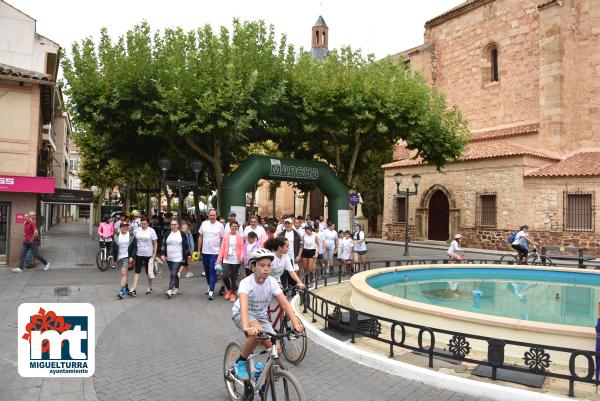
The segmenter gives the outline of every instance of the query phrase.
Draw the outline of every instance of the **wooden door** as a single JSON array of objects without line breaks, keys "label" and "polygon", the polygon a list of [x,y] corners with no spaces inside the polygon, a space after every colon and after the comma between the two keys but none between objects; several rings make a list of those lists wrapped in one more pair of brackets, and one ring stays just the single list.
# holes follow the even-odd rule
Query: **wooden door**
[{"label": "wooden door", "polygon": [[442,191],[438,190],[433,195],[430,200],[429,207],[429,213],[428,236],[429,240],[447,241],[449,237],[449,203],[447,197]]}]

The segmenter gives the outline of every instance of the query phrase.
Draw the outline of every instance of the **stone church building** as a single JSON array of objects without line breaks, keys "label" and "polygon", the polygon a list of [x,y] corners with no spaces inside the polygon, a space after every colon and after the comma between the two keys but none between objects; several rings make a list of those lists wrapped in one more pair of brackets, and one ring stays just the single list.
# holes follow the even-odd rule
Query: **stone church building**
[{"label": "stone church building", "polygon": [[[394,151],[394,162],[385,165],[384,238],[403,241],[407,217],[412,239],[447,241],[458,231],[466,238],[465,246],[507,250],[509,232],[527,223],[533,236],[547,245],[584,246],[597,256],[600,252],[600,221],[596,192],[600,192],[600,3],[595,0],[470,0],[426,22],[424,44],[394,56],[422,73],[430,83],[447,96],[448,103],[459,107],[471,130],[471,139],[461,160],[447,165],[441,173],[417,159],[400,144]],[[405,176],[400,188],[404,191],[414,173],[422,176],[417,195],[409,197],[409,215],[405,216],[405,198],[398,196],[394,175],[399,171]]]}]

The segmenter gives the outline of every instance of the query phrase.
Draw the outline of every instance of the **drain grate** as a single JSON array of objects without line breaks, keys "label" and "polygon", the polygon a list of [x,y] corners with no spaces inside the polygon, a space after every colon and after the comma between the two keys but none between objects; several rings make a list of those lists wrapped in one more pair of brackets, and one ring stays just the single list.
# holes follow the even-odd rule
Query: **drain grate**
[{"label": "drain grate", "polygon": [[54,292],[55,296],[69,296],[71,293],[71,289],[68,287],[55,287]]},{"label": "drain grate", "polygon": [[75,264],[75,266],[82,267],[86,267],[93,266],[93,264],[88,264],[82,263],[84,264]]}]

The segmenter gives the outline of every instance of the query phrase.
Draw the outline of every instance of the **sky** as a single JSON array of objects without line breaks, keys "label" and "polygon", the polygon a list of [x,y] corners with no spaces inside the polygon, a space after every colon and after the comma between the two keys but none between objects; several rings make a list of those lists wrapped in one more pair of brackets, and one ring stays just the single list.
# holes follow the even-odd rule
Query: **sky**
[{"label": "sky", "polygon": [[210,23],[215,28],[221,25],[231,26],[232,18],[237,17],[243,20],[262,20],[275,26],[277,33],[285,33],[293,46],[310,48],[311,30],[319,15],[323,16],[329,28],[329,48],[333,49],[348,45],[362,49],[364,53],[373,53],[378,59],[423,44],[424,22],[461,3],[463,0],[371,0],[367,1],[349,0],[215,0],[211,1],[201,0],[104,0],[100,1],[78,0],[4,0],[37,20],[37,32],[49,38],[69,50],[72,43],[89,36],[97,38],[101,28],[106,26],[111,36],[118,37],[139,22],[146,19],[155,30],[178,26],[188,30]]}]

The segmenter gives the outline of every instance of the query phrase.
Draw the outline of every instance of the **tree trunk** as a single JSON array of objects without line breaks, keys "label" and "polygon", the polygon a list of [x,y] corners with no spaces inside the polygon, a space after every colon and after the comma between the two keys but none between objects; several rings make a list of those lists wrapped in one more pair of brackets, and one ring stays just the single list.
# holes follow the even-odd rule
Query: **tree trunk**
[{"label": "tree trunk", "polygon": [[197,187],[196,189],[193,193],[194,207],[194,211],[196,219],[199,219],[200,216],[199,199]]},{"label": "tree trunk", "polygon": [[186,143],[196,152],[203,158],[207,160],[211,164],[214,174],[215,182],[217,189],[218,198],[220,201],[221,197],[220,190],[222,186],[223,176],[223,171],[221,161],[221,152],[220,143],[216,135],[213,140],[213,155],[211,155],[204,149],[199,146],[192,138],[188,137],[185,138]]},{"label": "tree trunk", "polygon": [[163,183],[162,188],[164,193],[167,200],[167,212],[170,213],[171,211],[171,201],[173,197],[169,195],[168,187],[164,184]]},{"label": "tree trunk", "polygon": [[353,174],[361,144],[360,135],[360,131],[356,129],[354,136],[354,145],[350,161],[349,160],[348,168],[346,171],[346,176],[345,183],[349,188],[352,182]]},{"label": "tree trunk", "polygon": [[250,216],[254,215],[254,208],[257,185],[255,184],[252,188],[251,200],[250,205],[250,209],[249,214]]}]

